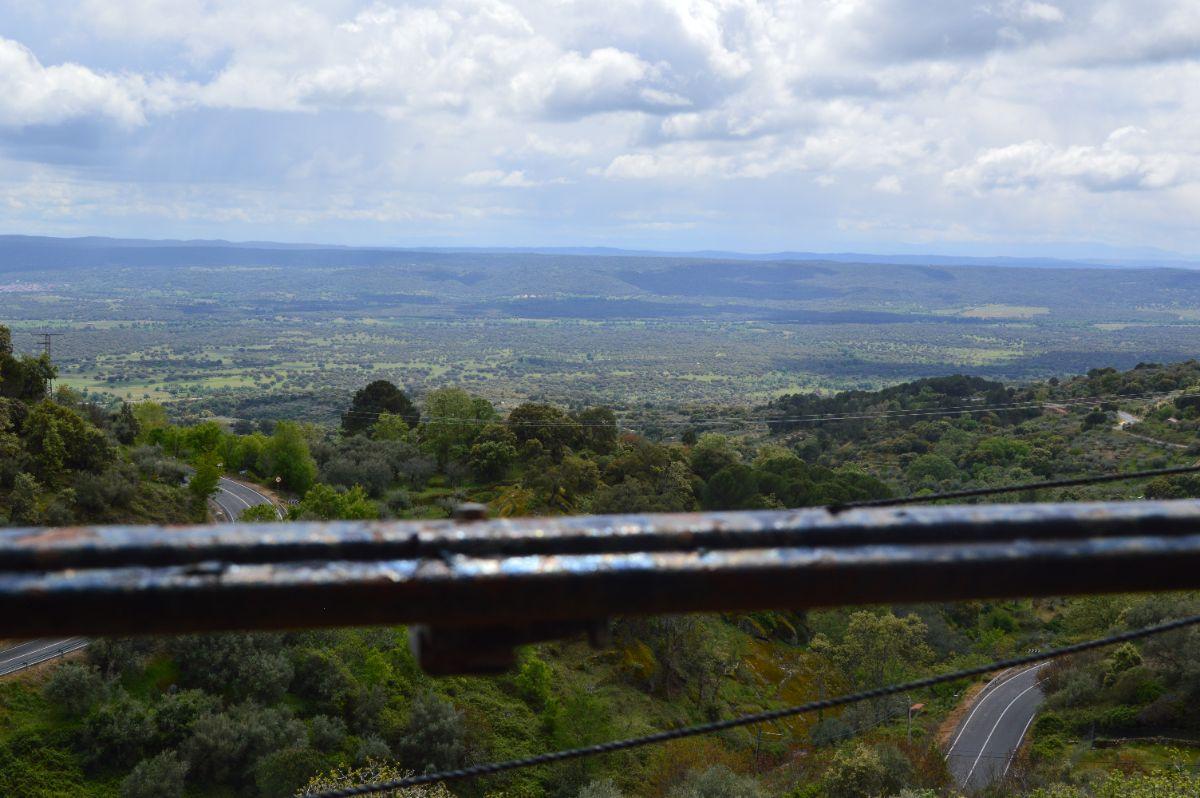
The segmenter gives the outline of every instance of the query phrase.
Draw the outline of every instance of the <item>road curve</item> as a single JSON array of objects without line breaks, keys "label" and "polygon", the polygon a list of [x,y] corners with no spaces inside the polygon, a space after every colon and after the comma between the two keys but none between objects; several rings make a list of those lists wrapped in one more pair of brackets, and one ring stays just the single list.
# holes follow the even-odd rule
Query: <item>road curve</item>
[{"label": "road curve", "polygon": [[[249,507],[260,504],[272,504],[271,499],[259,490],[236,481],[222,477],[219,481],[217,490],[212,499],[226,515],[226,519],[221,520],[236,521],[242,512]],[[277,515],[282,519],[282,511],[276,508]]]},{"label": "road curve", "polygon": [[1005,775],[1044,697],[1037,677],[1044,664],[1007,671],[994,678],[979,695],[958,728],[946,755],[949,767],[958,782],[968,793],[983,789]]},{"label": "road curve", "polygon": [[[86,638],[74,637],[61,639],[41,639],[23,642],[0,650],[0,677],[17,672],[86,647],[88,642]],[[255,504],[273,504],[269,497],[250,487],[226,478],[221,477],[213,500],[226,515],[225,519],[218,520],[236,521],[242,511]],[[282,512],[277,509],[277,513],[282,517]]]}]

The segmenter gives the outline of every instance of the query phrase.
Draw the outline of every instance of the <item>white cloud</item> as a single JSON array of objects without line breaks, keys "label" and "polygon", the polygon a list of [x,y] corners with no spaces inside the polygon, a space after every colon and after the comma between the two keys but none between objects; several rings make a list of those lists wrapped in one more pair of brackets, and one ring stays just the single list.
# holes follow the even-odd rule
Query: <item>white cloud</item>
[{"label": "white cloud", "polygon": [[877,180],[873,186],[874,190],[881,193],[897,195],[903,193],[903,187],[899,178],[895,175],[886,175]]},{"label": "white cloud", "polygon": [[1060,8],[1048,3],[1027,0],[1020,5],[1019,14],[1023,19],[1055,23],[1061,22],[1065,19],[1065,15]]},{"label": "white cloud", "polygon": [[[0,38],[0,161],[53,165],[56,186],[94,179],[116,189],[114,202],[157,180],[189,181],[196,195],[239,189],[212,201],[213,218],[232,218],[233,195],[251,204],[246,220],[269,218],[271,201],[304,209],[305,218],[340,218],[361,227],[429,207],[433,224],[457,224],[465,218],[510,220],[512,235],[630,228],[620,211],[657,207],[647,219],[742,217],[756,233],[779,236],[778,247],[817,245],[786,237],[839,228],[845,208],[855,208],[854,235],[899,235],[906,230],[952,230],[966,238],[1002,236],[1001,223],[1013,238],[1066,237],[1074,228],[1122,238],[1183,236],[1200,250],[1200,231],[1189,224],[1200,210],[1200,5],[1176,0],[642,0],[280,0],[269,5],[226,0],[66,0],[33,12],[36,0],[0,0],[10,40]],[[477,205],[476,199],[503,195],[505,209]],[[203,202],[192,197],[186,219],[197,219]],[[309,206],[313,196],[330,205],[330,217]],[[1023,215],[1003,197],[1021,191]],[[398,184],[410,192],[401,204],[388,192]],[[376,211],[354,198],[379,198]],[[62,128],[33,134],[30,125]],[[153,200],[137,211],[155,214]]]},{"label": "white cloud", "polygon": [[53,125],[80,119],[106,118],[129,128],[144,123],[147,86],[144,80],[131,77],[117,77],[98,73],[79,64],[69,63],[48,67],[43,65],[30,50],[17,42],[0,37],[0,126],[23,127],[34,125]]},{"label": "white cloud", "polygon": [[1075,145],[1060,148],[1037,139],[985,151],[971,163],[949,173],[946,178],[951,184],[967,186],[980,191],[1000,189],[1030,189],[1049,184],[1069,184],[1094,192],[1153,190],[1172,186],[1181,179],[1181,161],[1175,156],[1157,153],[1139,153],[1126,146],[1131,140],[1145,133],[1134,128],[1124,128],[1115,132],[1100,146]]},{"label": "white cloud", "polygon": [[479,187],[528,188],[544,185],[544,183],[527,178],[524,172],[520,170],[507,171],[499,170],[482,170],[470,173],[461,178],[459,182],[466,186]]}]

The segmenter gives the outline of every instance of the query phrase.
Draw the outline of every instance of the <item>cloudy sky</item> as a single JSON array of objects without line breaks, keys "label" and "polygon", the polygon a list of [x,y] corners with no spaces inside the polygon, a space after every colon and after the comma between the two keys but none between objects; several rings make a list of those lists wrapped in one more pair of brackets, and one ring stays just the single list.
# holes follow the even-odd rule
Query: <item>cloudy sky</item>
[{"label": "cloudy sky", "polygon": [[1200,3],[1195,0],[603,0],[450,0],[443,2],[184,0],[0,0],[0,232],[280,240],[399,245],[600,245],[687,249],[1090,253],[1151,248],[1200,255]]}]

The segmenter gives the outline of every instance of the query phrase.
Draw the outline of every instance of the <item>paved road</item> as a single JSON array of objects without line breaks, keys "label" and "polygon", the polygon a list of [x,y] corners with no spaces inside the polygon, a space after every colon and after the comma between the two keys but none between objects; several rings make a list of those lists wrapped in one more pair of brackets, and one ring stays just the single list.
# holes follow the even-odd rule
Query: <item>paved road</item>
[{"label": "paved road", "polygon": [[[10,674],[80,649],[87,645],[87,639],[80,637],[62,639],[43,639],[28,641],[0,650],[0,676]],[[213,500],[228,517],[217,520],[234,521],[245,508],[258,504],[271,504],[270,498],[256,490],[229,479],[221,478]]]},{"label": "paved road", "polygon": [[[255,489],[238,482],[222,477],[218,485],[218,489],[212,499],[228,517],[220,520],[235,521],[245,509],[258,504],[270,504],[271,500],[264,494]],[[277,510],[277,512],[282,519],[282,511]]]},{"label": "paved road", "polygon": [[87,646],[87,638],[75,637],[63,639],[41,639],[23,642],[0,651],[0,677],[58,657]]},{"label": "paved road", "polygon": [[971,792],[982,789],[1005,775],[1044,697],[1036,677],[1044,664],[1002,673],[985,687],[960,725],[947,753],[949,768],[965,791]]}]

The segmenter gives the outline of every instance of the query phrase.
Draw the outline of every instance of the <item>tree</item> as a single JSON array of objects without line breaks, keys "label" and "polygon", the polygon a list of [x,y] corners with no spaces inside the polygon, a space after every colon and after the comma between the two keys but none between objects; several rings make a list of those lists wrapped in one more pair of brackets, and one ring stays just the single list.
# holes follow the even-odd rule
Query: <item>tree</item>
[{"label": "tree", "polygon": [[197,458],[194,471],[188,483],[188,490],[197,504],[201,505],[217,491],[221,474],[219,455],[213,452],[201,456]]},{"label": "tree", "polygon": [[169,750],[148,759],[142,760],[121,783],[121,798],[182,798],[188,764],[180,759],[175,751]]},{"label": "tree", "polygon": [[141,427],[129,403],[123,402],[119,410],[112,419],[112,430],[118,442],[124,445],[132,445],[138,437],[141,431]]},{"label": "tree", "polygon": [[45,354],[35,357],[28,356],[14,357],[10,331],[6,326],[0,325],[0,397],[9,397],[28,402],[38,401],[46,396],[48,383],[57,375],[56,369]]},{"label": "tree", "polygon": [[317,469],[316,464],[310,453],[307,441],[299,425],[291,422],[279,422],[263,449],[263,470],[265,475],[279,477],[283,486],[297,493],[303,494],[309,489],[316,477]]},{"label": "tree", "polygon": [[717,510],[733,510],[758,508],[762,507],[762,500],[758,493],[757,481],[753,469],[740,463],[727,466],[712,475],[707,484],[704,494],[706,508]]},{"label": "tree", "polygon": [[420,418],[419,412],[406,393],[387,380],[375,380],[355,393],[349,409],[342,417],[342,432],[347,435],[359,434],[370,430],[383,412],[399,415],[410,428],[416,426]]},{"label": "tree", "polygon": [[344,492],[340,493],[330,486],[318,483],[311,488],[300,502],[292,511],[293,517],[302,520],[377,520],[380,516],[379,506],[369,498],[361,486],[355,486]]},{"label": "tree", "polygon": [[411,428],[402,415],[387,412],[383,412],[373,426],[371,437],[377,440],[398,441],[406,441],[410,440]]},{"label": "tree", "polygon": [[715,433],[705,433],[699,437],[691,452],[690,461],[692,470],[703,479],[707,481],[721,470],[740,462],[740,456],[726,436]]},{"label": "tree", "polygon": [[576,441],[579,429],[577,423],[561,410],[550,405],[537,403],[524,403],[510,412],[507,424],[523,449],[528,442],[536,441],[556,460],[561,458],[565,450]]},{"label": "tree", "polygon": [[147,436],[155,430],[162,429],[169,426],[169,422],[165,408],[160,404],[146,401],[137,403],[132,406],[132,413],[142,436]]},{"label": "tree", "polygon": [[495,412],[488,402],[473,398],[464,390],[452,387],[435,390],[427,397],[425,405],[427,420],[421,429],[421,441],[436,457],[439,467],[444,468],[451,459],[464,458],[472,442],[478,437],[483,424],[495,417]]},{"label": "tree", "polygon": [[516,448],[510,444],[493,440],[474,443],[469,452],[468,459],[469,465],[476,478],[485,482],[490,482],[503,478],[512,464],[516,461],[518,454]]},{"label": "tree", "polygon": [[239,515],[238,520],[249,523],[266,523],[277,522],[280,520],[274,504],[264,503],[250,506],[242,511]]},{"label": "tree", "polygon": [[113,451],[105,434],[70,409],[46,400],[34,406],[23,424],[22,433],[27,451],[32,457],[35,475],[48,484],[60,483],[66,470],[82,470],[98,472],[113,459]]},{"label": "tree", "polygon": [[916,666],[927,662],[934,656],[925,641],[927,626],[916,614],[910,614],[901,618],[890,612],[878,613],[864,610],[852,613],[841,643],[834,644],[822,635],[815,636],[811,645],[814,651],[829,654],[856,688],[875,688],[903,678]]},{"label": "tree", "polygon": [[609,454],[616,450],[618,441],[618,429],[615,415],[611,409],[604,407],[593,407],[573,414],[573,418],[579,424],[578,439],[579,448],[589,450],[597,454]]}]

